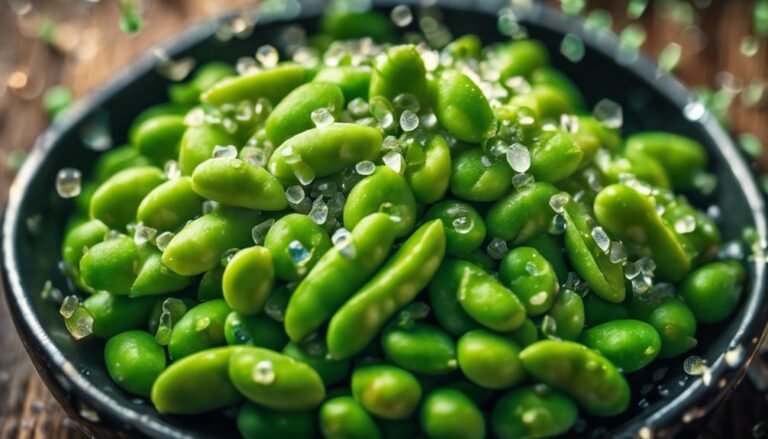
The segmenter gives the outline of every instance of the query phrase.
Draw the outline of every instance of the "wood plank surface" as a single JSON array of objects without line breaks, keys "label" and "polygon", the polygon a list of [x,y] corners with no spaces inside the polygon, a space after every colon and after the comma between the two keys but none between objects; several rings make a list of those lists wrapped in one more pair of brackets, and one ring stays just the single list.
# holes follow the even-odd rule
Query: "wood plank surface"
[{"label": "wood plank surface", "polygon": [[[64,0],[34,1],[32,11],[20,19],[10,5],[23,5],[25,0],[8,0],[0,3],[0,204],[4,204],[13,173],[7,165],[16,161],[20,151],[28,150],[35,138],[49,124],[40,102],[42,90],[61,83],[80,96],[102,83],[133,60],[140,52],[192,23],[232,6],[235,2],[223,0],[151,0],[146,14],[146,27],[137,36],[129,38],[117,30],[119,13],[116,0]],[[658,2],[638,20],[647,28],[647,40],[642,49],[655,57],[671,41],[677,41],[683,48],[681,64],[676,72],[686,83],[696,86],[712,86],[718,72],[730,72],[743,83],[768,76],[768,44],[764,39],[758,54],[748,58],[739,51],[740,40],[751,32],[750,13],[754,0],[698,0],[695,4],[710,6],[694,10],[697,24],[706,32],[706,44],[702,46],[701,35],[692,28],[684,30],[662,16],[658,9],[671,2]],[[17,337],[4,301],[0,300],[0,438],[82,438],[72,420],[68,419],[37,376]],[[712,425],[704,437],[753,437],[753,424],[768,418],[768,400],[746,379],[728,405],[712,419]],[[731,112],[735,133],[752,132],[768,146],[768,105],[749,109],[737,101]],[[626,1],[596,0],[589,2],[589,7],[604,7],[612,12],[615,31],[627,25]],[[36,38],[36,30],[47,16],[58,24],[54,33],[60,47],[55,49]],[[20,85],[23,74],[27,76],[26,85],[16,90],[10,85]],[[763,153],[761,167],[768,170],[768,157]]]}]

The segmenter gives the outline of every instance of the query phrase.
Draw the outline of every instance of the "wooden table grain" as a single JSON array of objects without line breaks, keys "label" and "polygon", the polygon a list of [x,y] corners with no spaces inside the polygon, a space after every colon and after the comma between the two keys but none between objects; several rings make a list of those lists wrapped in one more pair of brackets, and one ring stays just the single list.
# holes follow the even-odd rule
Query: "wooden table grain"
[{"label": "wooden table grain", "polygon": [[[33,11],[20,19],[9,5],[22,5],[24,0],[9,0],[0,4],[0,204],[4,204],[13,173],[7,165],[16,160],[20,151],[28,150],[36,137],[49,123],[40,102],[42,91],[53,85],[65,85],[78,97],[97,87],[153,44],[171,36],[186,26],[241,2],[222,0],[151,0],[146,15],[146,26],[136,37],[128,37],[117,30],[119,13],[116,1],[80,0],[35,1]],[[696,23],[706,34],[697,33],[694,27],[685,30],[662,16],[663,1],[656,1],[639,21],[647,29],[647,39],[642,49],[655,57],[672,40],[683,47],[681,63],[675,73],[691,86],[714,86],[714,79],[719,72],[728,72],[744,84],[754,79],[768,77],[768,43],[764,39],[757,54],[749,58],[738,51],[741,40],[751,32],[750,14],[754,0],[698,0],[697,4],[711,4],[703,9],[694,8]],[[17,337],[4,301],[0,300],[0,438],[81,438],[81,433],[52,398],[36,374]],[[706,437],[753,437],[753,424],[768,418],[768,400],[747,379],[726,406],[714,416]],[[768,107],[748,108],[737,101],[731,111],[734,133],[751,132],[768,145]],[[589,2],[590,8],[598,6],[611,10],[615,29],[622,29],[627,23],[625,1],[595,0]],[[46,18],[56,23],[53,34],[56,48],[36,38],[37,31]],[[768,171],[768,155],[763,154],[760,161],[761,168]],[[26,84],[16,91],[5,85],[10,82],[17,86],[23,83],[26,74]]]}]

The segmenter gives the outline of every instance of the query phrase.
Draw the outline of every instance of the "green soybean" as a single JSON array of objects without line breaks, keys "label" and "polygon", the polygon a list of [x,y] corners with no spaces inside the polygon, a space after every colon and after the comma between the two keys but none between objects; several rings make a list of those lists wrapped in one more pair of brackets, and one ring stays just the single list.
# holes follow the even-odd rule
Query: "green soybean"
[{"label": "green soybean", "polygon": [[166,367],[165,353],[162,347],[156,342],[154,337],[147,332],[135,330],[121,333],[109,339],[104,348],[104,357],[108,373],[116,384],[131,393],[146,397],[150,396],[153,383]]},{"label": "green soybean", "polygon": [[192,189],[201,196],[224,204],[257,210],[278,211],[287,208],[287,201],[284,189],[280,182],[263,168],[254,167],[237,158],[212,158],[202,163],[196,167],[192,175]]},{"label": "green soybean", "polygon": [[478,268],[471,267],[464,271],[457,293],[460,305],[466,313],[479,323],[488,328],[501,332],[510,332],[520,327],[524,322],[526,315],[525,307],[517,296],[489,274]]},{"label": "green soybean", "polygon": [[319,418],[320,428],[324,438],[329,439],[380,439],[382,436],[378,426],[362,405],[349,396],[340,396],[335,398],[327,400],[322,406],[319,413]]},{"label": "green soybean", "polygon": [[407,236],[412,230],[416,221],[416,201],[405,178],[401,175],[386,166],[378,166],[372,174],[364,178],[351,189],[344,207],[343,218],[345,226],[352,229],[364,218],[372,213],[381,212],[389,214],[392,220],[396,223],[397,237]]},{"label": "green soybean", "polygon": [[575,403],[566,395],[544,384],[539,384],[512,390],[503,396],[495,405],[492,414],[492,423],[495,434],[501,439],[510,439],[524,437],[531,438],[557,436],[568,432],[575,423],[578,416],[578,410]]},{"label": "green soybean", "polygon": [[225,345],[224,328],[225,322],[231,310],[224,300],[218,299],[202,303],[188,310],[183,316],[173,327],[168,345],[169,356],[175,361],[181,358],[213,347]]},{"label": "green soybean", "polygon": [[520,189],[494,203],[485,217],[489,235],[508,241],[519,243],[547,231],[555,213],[550,206],[549,202],[552,196],[560,192],[556,187],[548,183],[538,182],[531,186]]},{"label": "green soybean", "polygon": [[485,239],[486,233],[486,227],[482,217],[470,204],[458,201],[449,200],[433,205],[424,215],[424,220],[440,219],[444,225],[446,237],[446,253],[451,256],[461,257],[470,254],[479,248]]},{"label": "green soybean", "polygon": [[98,219],[111,228],[116,229],[122,229],[135,219],[137,209],[146,195],[166,180],[165,174],[159,168],[149,167],[137,167],[123,170],[112,176],[99,187],[92,196],[90,207],[90,218]]},{"label": "green soybean", "polygon": [[525,376],[525,372],[519,359],[520,347],[511,339],[484,329],[469,331],[460,338],[457,345],[458,359],[459,366],[463,374],[471,381],[483,387],[493,389],[503,389],[512,387],[522,381]]},{"label": "green soybean", "polygon": [[633,372],[644,367],[654,360],[661,350],[661,340],[659,335],[651,325],[638,320],[627,319],[625,320],[615,320],[598,325],[585,331],[582,335],[580,341],[588,347],[602,354],[625,373]]},{"label": "green soybean", "polygon": [[536,250],[530,247],[518,247],[513,249],[505,255],[501,262],[499,270],[499,278],[501,282],[517,295],[525,307],[527,314],[532,316],[539,315],[547,311],[552,305],[559,290],[559,283],[553,268],[545,258]]},{"label": "green soybean", "polygon": [[245,315],[257,314],[262,311],[273,286],[274,276],[274,268],[271,253],[266,247],[254,246],[238,251],[225,267],[222,279],[222,290],[224,299],[231,309]]},{"label": "green soybean", "polygon": [[479,439],[485,437],[485,421],[481,411],[470,398],[458,390],[449,388],[440,388],[427,395],[422,406],[420,419],[423,431],[431,438],[438,439]]},{"label": "green soybean", "polygon": [[506,161],[486,156],[481,148],[473,148],[462,152],[453,160],[450,181],[450,189],[452,194],[458,198],[470,201],[495,201],[504,196],[511,188],[514,172]]},{"label": "green soybean", "polygon": [[224,325],[224,336],[227,344],[232,345],[249,345],[261,347],[274,350],[281,350],[287,344],[289,340],[283,329],[281,323],[264,314],[245,316],[235,311],[233,311],[227,315]]},{"label": "green soybean", "polygon": [[240,434],[246,439],[309,439],[317,436],[317,430],[314,414],[310,411],[285,412],[262,407],[247,401],[240,409],[237,416],[237,424]]},{"label": "green soybean", "polygon": [[[323,255],[331,249],[332,243],[326,231],[306,215],[296,214],[289,214],[277,220],[269,229],[264,240],[264,246],[270,250],[274,264],[275,277],[288,281],[300,280],[314,267]],[[297,263],[291,253],[297,242],[310,253],[310,257]]]},{"label": "green soybean", "polygon": [[417,323],[411,325],[395,324],[386,329],[381,337],[382,348],[387,358],[397,365],[407,370],[421,374],[432,375],[446,374],[455,370],[457,366],[455,343],[448,333],[437,327],[426,323]]},{"label": "green soybean", "polygon": [[421,386],[416,378],[410,373],[397,367],[388,365],[370,365],[356,368],[352,373],[351,386],[353,397],[369,412],[379,417],[390,420],[398,420],[405,419],[415,412],[421,399],[422,393]]},{"label": "green soybean", "polygon": [[715,323],[724,319],[733,312],[741,296],[745,271],[742,265],[736,261],[723,261],[708,264],[701,267],[689,275],[685,280],[681,289],[682,296],[698,321],[704,323]]},{"label": "green soybean", "polygon": [[136,218],[146,226],[159,230],[168,231],[175,230],[201,213],[203,200],[193,189],[191,177],[181,177],[164,182],[156,187],[144,197],[137,209]]},{"label": "green soybean", "polygon": [[[450,149],[444,137],[438,134],[432,134],[423,149],[424,160],[420,163],[409,163],[405,172],[405,176],[417,201],[424,204],[432,204],[443,198],[448,189],[450,183],[451,161]],[[413,146],[420,149],[420,146]]]},{"label": "green soybean", "polygon": [[217,105],[229,103],[237,103],[243,100],[248,100],[255,102],[260,98],[265,98],[274,104],[280,101],[289,93],[307,80],[307,73],[305,68],[295,64],[286,63],[272,69],[262,70],[246,75],[226,78],[218,82],[201,95],[201,102]]}]

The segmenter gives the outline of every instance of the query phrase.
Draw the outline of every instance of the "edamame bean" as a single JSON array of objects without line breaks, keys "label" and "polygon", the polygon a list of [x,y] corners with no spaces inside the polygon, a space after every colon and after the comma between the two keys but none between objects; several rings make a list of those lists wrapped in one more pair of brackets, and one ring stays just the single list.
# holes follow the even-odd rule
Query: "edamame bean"
[{"label": "edamame bean", "polygon": [[222,290],[224,299],[231,309],[245,315],[252,315],[261,312],[272,289],[274,280],[274,268],[271,253],[266,247],[254,246],[238,251],[225,267],[222,279]]},{"label": "edamame bean", "polygon": [[422,428],[429,437],[435,439],[479,439],[485,437],[485,421],[482,413],[472,400],[460,391],[449,388],[440,388],[427,395],[422,406],[420,419]]},{"label": "edamame bean", "polygon": [[742,292],[745,273],[743,266],[737,261],[723,261],[708,264],[701,267],[689,275],[684,281],[681,292],[686,304],[690,307],[697,321],[705,323],[715,323],[724,319],[732,313],[738,302]]},{"label": "edamame bean", "polygon": [[416,296],[429,282],[438,269],[445,253],[445,235],[442,223],[436,219],[425,224],[416,230],[368,283],[364,286],[334,314],[329,324],[327,338],[329,352],[335,358],[347,358],[361,351],[378,333],[383,324],[399,310],[413,300]]},{"label": "edamame bean", "polygon": [[283,329],[282,325],[270,317],[264,314],[245,316],[233,310],[226,318],[224,325],[224,336],[228,345],[249,345],[261,347],[274,350],[280,350],[284,348],[289,340]]},{"label": "edamame bean", "polygon": [[450,183],[451,163],[450,149],[444,137],[439,134],[431,134],[428,139],[426,146],[413,145],[412,147],[421,149],[424,156],[422,163],[409,163],[405,172],[405,176],[417,201],[424,204],[432,204],[443,198],[448,189]]},{"label": "edamame bean", "polygon": [[261,406],[276,410],[292,411],[313,409],[318,406],[325,398],[325,388],[319,375],[308,365],[285,355],[264,348],[252,347],[240,347],[232,353],[229,365],[229,376],[233,385],[249,400]]},{"label": "edamame bean", "polygon": [[218,82],[228,77],[236,76],[236,72],[231,65],[220,62],[209,62],[199,68],[187,82],[171,84],[168,89],[169,96],[171,101],[182,105],[191,106],[199,103],[200,94]]},{"label": "edamame bean", "polygon": [[421,399],[422,393],[421,386],[416,378],[410,373],[397,367],[388,365],[370,365],[356,368],[352,373],[351,386],[353,396],[367,411],[379,417],[390,420],[398,420],[405,419],[415,412]]},{"label": "edamame bean", "polygon": [[120,171],[131,168],[148,166],[151,164],[148,158],[143,156],[131,145],[123,145],[104,152],[99,158],[94,166],[93,173],[93,180],[100,183],[105,181]]},{"label": "edamame bean", "polygon": [[347,10],[344,8],[339,8],[339,10],[331,11],[323,16],[321,24],[321,28],[323,32],[330,35],[333,40],[344,40],[368,37],[379,43],[389,42],[394,39],[394,34],[391,20],[382,14],[375,11],[360,12]]},{"label": "edamame bean", "polygon": [[388,214],[391,220],[396,223],[396,231],[398,237],[406,236],[412,231],[416,221],[416,201],[405,178],[401,175],[386,166],[378,166],[372,174],[364,178],[352,188],[345,203],[343,215],[344,225],[350,229],[354,229],[361,220],[372,213],[381,212]]},{"label": "edamame bean", "polygon": [[558,280],[563,281],[567,280],[568,268],[563,253],[562,242],[552,235],[546,233],[542,233],[524,241],[522,245],[536,249],[550,264],[556,273]]},{"label": "edamame bean", "polygon": [[260,98],[265,98],[275,104],[308,79],[306,69],[298,64],[286,63],[271,69],[259,70],[254,73],[242,76],[237,76],[223,79],[205,91],[201,96],[201,102],[217,105],[229,103],[235,104],[245,100],[255,102]]},{"label": "edamame bean", "polygon": [[578,410],[575,403],[566,395],[544,384],[539,384],[512,390],[502,397],[495,405],[492,415],[492,423],[494,431],[500,439],[509,439],[525,437],[531,438],[557,436],[566,433],[576,422],[578,415]]},{"label": "edamame bean", "polygon": [[168,231],[176,229],[201,213],[203,200],[192,188],[192,181],[190,177],[182,177],[164,182],[156,187],[144,197],[137,209],[136,218],[145,226],[160,230]]},{"label": "edamame bean", "polygon": [[615,184],[605,188],[599,192],[594,203],[595,214],[598,221],[609,233],[624,240],[632,242],[640,246],[647,247],[656,263],[656,274],[660,279],[674,282],[683,279],[690,267],[690,258],[679,236],[666,226],[654,207],[653,202],[633,188],[623,184]]},{"label": "edamame bean", "polygon": [[486,156],[481,148],[476,147],[462,152],[453,160],[450,181],[450,189],[452,194],[458,198],[470,201],[494,201],[499,199],[507,193],[511,187],[514,172],[506,161]]},{"label": "edamame bean", "polygon": [[400,324],[396,323],[386,328],[381,337],[382,348],[387,358],[398,366],[413,372],[429,375],[439,375],[449,373],[456,369],[457,365],[455,343],[449,334],[437,327],[426,323],[406,324]]},{"label": "edamame bean", "polygon": [[576,271],[589,285],[593,292],[603,299],[613,303],[623,302],[626,293],[625,286],[624,272],[621,264],[612,262],[609,256],[601,248],[592,236],[593,226],[594,221],[587,214],[581,206],[570,198],[563,208],[563,213],[566,222],[565,239],[565,246],[571,263]]},{"label": "edamame bean", "polygon": [[435,100],[434,111],[440,124],[452,135],[465,142],[478,143],[494,135],[497,123],[495,115],[482,91],[469,77],[455,70],[445,70],[438,75],[434,86]]},{"label": "edamame bean", "polygon": [[662,165],[670,179],[675,190],[692,190],[695,186],[695,175],[707,165],[707,157],[702,145],[692,139],[670,133],[658,132],[643,132],[631,135],[626,140],[626,149],[628,157],[638,153],[644,154],[654,158]]},{"label": "edamame bean", "polygon": [[194,353],[225,344],[224,329],[225,321],[231,310],[224,300],[218,299],[202,303],[188,310],[180,320],[173,327],[168,345],[169,356],[175,361]]},{"label": "edamame bean", "polygon": [[[269,228],[264,241],[264,246],[270,250],[273,259],[275,275],[280,279],[288,281],[300,280],[315,266],[320,259],[332,246],[332,242],[326,231],[306,215],[296,214],[289,214],[279,219]],[[302,255],[296,256],[296,250],[302,248],[309,253],[309,258]],[[300,256],[304,259],[297,260]]]},{"label": "edamame bean", "polygon": [[242,398],[229,379],[228,368],[232,354],[242,348],[229,346],[201,351],[174,362],[161,373],[155,381],[152,388],[151,400],[158,412],[168,414],[196,414],[203,413],[234,404]]},{"label": "edamame bean", "polygon": [[661,348],[661,340],[657,332],[650,324],[637,320],[628,319],[624,320],[613,320],[596,326],[585,331],[580,338],[581,343],[603,355],[626,373],[632,372],[643,368],[655,359]]},{"label": "edamame bean", "polygon": [[372,73],[372,69],[368,66],[328,66],[321,69],[313,78],[313,82],[321,82],[335,84],[342,90],[344,99],[347,102],[357,99],[363,99],[367,100],[369,94],[369,90]]},{"label": "edamame bean", "polygon": [[568,289],[561,291],[551,308],[548,314],[555,323],[554,333],[545,335],[551,335],[563,340],[577,340],[583,329],[585,318],[584,307],[582,298],[576,293]]},{"label": "edamame bean", "polygon": [[480,328],[479,324],[463,309],[459,302],[458,295],[459,287],[467,269],[480,270],[482,269],[466,261],[446,258],[429,286],[428,292],[431,306],[438,322],[453,336],[460,336],[471,330]]},{"label": "edamame bean", "polygon": [[568,177],[576,171],[582,162],[584,155],[582,148],[577,144],[572,135],[561,129],[543,132],[538,140],[530,150],[531,162],[530,172],[537,181],[555,183]]},{"label": "edamame bean", "polygon": [[146,323],[156,299],[153,297],[131,298],[124,296],[117,296],[101,290],[90,296],[83,301],[83,306],[90,314],[93,319],[92,331],[95,336],[104,339],[109,338],[119,333],[134,329],[142,328]]},{"label": "edamame bean", "polygon": [[207,160],[196,167],[192,175],[192,189],[201,196],[224,204],[257,210],[278,211],[287,208],[287,201],[284,189],[280,182],[263,168],[257,168],[237,158],[213,158]]},{"label": "edamame bean", "polygon": [[327,348],[324,342],[320,341],[312,341],[301,345],[295,342],[288,343],[282,350],[283,354],[305,363],[314,369],[320,376],[326,386],[331,386],[339,383],[345,380],[349,373],[351,361],[347,360],[337,360],[329,358],[327,354]]},{"label": "edamame bean", "polygon": [[646,322],[655,328],[661,339],[661,350],[658,358],[671,358],[688,351],[697,345],[696,333],[697,323],[694,314],[688,306],[681,301],[671,297],[658,299],[633,296],[630,306],[631,316]]},{"label": "edamame bean", "polygon": [[389,48],[386,52],[386,56],[376,62],[370,82],[369,99],[375,96],[383,96],[391,101],[401,94],[410,94],[417,98],[422,105],[428,102],[426,98],[427,87],[426,70],[421,56],[414,45],[400,45]]},{"label": "edamame bean", "polygon": [[551,307],[560,288],[554,269],[544,257],[536,250],[530,247],[518,247],[513,249],[505,255],[501,262],[499,270],[499,278],[501,282],[517,295],[525,307],[527,314],[532,316],[539,315],[545,312]]},{"label": "edamame bean", "polygon": [[[565,74],[554,68],[547,66],[541,66],[533,71],[530,75],[530,81],[532,85],[548,85],[557,89],[565,96],[576,113],[582,113],[586,107],[583,96],[578,88]],[[613,138],[611,142],[607,142],[603,145],[610,150],[615,151],[620,147],[621,141],[619,134],[612,130],[604,128],[607,137]]]},{"label": "edamame bean", "polygon": [[494,389],[503,389],[512,387],[524,379],[525,373],[518,357],[520,352],[519,346],[510,339],[484,329],[470,331],[463,335],[457,343],[458,363],[463,374],[471,381],[483,387]]},{"label": "edamame bean", "polygon": [[294,184],[298,181],[309,182],[316,178],[332,175],[361,161],[370,160],[376,160],[381,146],[382,137],[378,129],[354,124],[340,123],[334,123],[326,127],[310,129],[290,138],[277,148],[270,158],[268,165],[268,170],[284,184]]},{"label": "edamame bean", "polygon": [[130,296],[134,297],[141,296],[164,294],[181,290],[192,284],[192,278],[179,275],[175,273],[163,264],[162,259],[162,253],[149,243],[146,243],[138,247],[141,264],[137,275],[130,289]]},{"label": "edamame bean", "polygon": [[695,209],[682,200],[666,206],[662,218],[666,224],[670,225],[674,229],[676,225],[681,223],[686,224],[692,221],[695,225],[692,231],[684,234],[685,239],[696,253],[696,262],[707,262],[716,256],[720,246],[721,240],[720,233],[715,223],[705,214]]},{"label": "edamame bean", "polygon": [[256,405],[247,401],[240,409],[237,416],[237,424],[240,434],[246,439],[310,439],[316,437],[317,431],[314,414],[310,411],[299,411],[289,412],[274,410]]},{"label": "edamame bean", "polygon": [[526,39],[509,43],[497,44],[492,46],[494,55],[498,58],[498,62],[501,67],[501,78],[505,79],[516,76],[528,76],[537,69],[549,63],[549,55],[545,46],[538,41]]},{"label": "edamame bean", "polygon": [[178,154],[178,145],[183,135],[187,128],[182,115],[168,114],[163,114],[152,117],[140,123],[132,134],[131,142],[143,156],[147,157],[155,164],[159,166],[164,166],[165,162],[176,158]]},{"label": "edamame bean", "polygon": [[136,277],[140,264],[138,249],[133,239],[127,236],[121,236],[98,243],[92,246],[82,257],[79,264],[81,276],[86,285],[97,290],[104,290],[121,295],[129,294]]},{"label": "edamame bean", "polygon": [[629,407],[630,393],[629,386],[626,380],[611,362],[601,355],[578,343],[567,341],[544,340],[533,344],[520,352],[520,359],[527,372],[537,379],[566,393],[577,401],[584,410],[595,416],[613,416],[623,412]]},{"label": "edamame bean", "polygon": [[189,223],[177,234],[171,240],[164,251],[162,260],[164,264],[176,273],[187,276],[193,276],[215,268],[220,263],[222,255],[229,249],[247,247],[253,242],[250,233],[253,226],[257,224],[260,214],[254,211],[245,209],[220,207],[212,212],[198,218]]},{"label": "edamame bean", "polygon": [[467,203],[449,200],[433,205],[424,215],[425,220],[440,219],[445,229],[446,239],[446,254],[459,257],[469,255],[480,247],[485,239],[486,229],[483,219],[474,207]]},{"label": "edamame bean", "polygon": [[489,235],[508,241],[519,243],[547,231],[555,214],[549,204],[551,197],[560,192],[556,187],[548,183],[538,182],[531,185],[517,190],[494,204],[485,216]]},{"label": "edamame bean", "polygon": [[606,301],[593,294],[589,294],[583,300],[584,304],[585,322],[586,326],[591,327],[614,320],[627,319],[630,317],[629,311],[625,305],[613,303]]},{"label": "edamame bean", "polygon": [[327,400],[322,406],[319,413],[319,418],[320,428],[324,438],[329,439],[380,439],[382,436],[380,431],[373,419],[360,404],[351,397],[347,396],[340,396],[335,398]]},{"label": "edamame bean", "polygon": [[314,123],[311,117],[312,112],[318,109],[325,108],[338,120],[344,107],[344,98],[341,88],[334,84],[321,82],[313,82],[299,86],[279,102],[267,119],[265,127],[267,137],[274,145],[279,146],[286,140],[302,132],[315,127]]},{"label": "edamame bean", "polygon": [[488,328],[501,332],[510,332],[520,327],[524,322],[526,315],[525,308],[517,296],[489,274],[478,268],[470,266],[463,273],[457,293],[460,305],[466,313],[479,323]]},{"label": "edamame bean", "polygon": [[135,330],[121,333],[109,339],[104,348],[104,356],[107,370],[114,383],[131,393],[146,397],[150,396],[153,383],[166,367],[165,351],[148,332]]},{"label": "edamame bean", "polygon": [[218,266],[206,272],[201,279],[198,287],[197,300],[202,302],[217,299],[223,299],[222,282],[223,273],[225,268],[224,266]]},{"label": "edamame bean", "polygon": [[526,318],[522,326],[506,335],[521,347],[526,347],[539,339],[539,330],[530,318]]},{"label": "edamame bean", "polygon": [[137,167],[123,170],[112,176],[100,186],[92,196],[90,207],[90,218],[99,219],[112,229],[122,229],[135,219],[137,209],[146,195],[166,180],[165,174],[159,168],[149,167]]},{"label": "edamame bean", "polygon": [[215,146],[220,145],[233,145],[235,142],[234,138],[215,125],[202,124],[189,127],[184,134],[180,142],[178,164],[182,174],[186,176],[191,176],[198,165],[211,158]]},{"label": "edamame bean", "polygon": [[289,301],[285,316],[285,329],[292,340],[299,341],[326,322],[366,281],[376,271],[386,258],[394,241],[396,227],[387,214],[377,213],[364,218],[353,231],[348,242],[340,244],[326,253],[299,285]]},{"label": "edamame bean", "polygon": [[70,269],[74,269],[79,280],[79,267],[81,258],[91,247],[101,243],[104,239],[109,229],[105,224],[98,220],[89,220],[78,225],[68,231],[65,235],[62,246],[62,259]]}]

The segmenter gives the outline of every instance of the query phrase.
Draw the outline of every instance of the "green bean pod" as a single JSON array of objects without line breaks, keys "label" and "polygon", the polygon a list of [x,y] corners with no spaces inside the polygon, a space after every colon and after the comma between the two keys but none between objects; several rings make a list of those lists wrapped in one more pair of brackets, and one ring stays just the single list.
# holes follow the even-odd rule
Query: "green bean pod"
[{"label": "green bean pod", "polygon": [[445,235],[442,222],[434,220],[423,225],[413,233],[373,278],[336,312],[329,323],[327,338],[329,352],[335,358],[348,358],[363,349],[378,333],[383,324],[399,310],[413,300],[416,296],[430,281],[438,269],[445,253]]},{"label": "green bean pod", "polygon": [[139,253],[133,239],[127,236],[120,236],[93,245],[82,257],[79,262],[79,267],[83,282],[90,287],[97,290],[105,290],[115,294],[122,295],[129,294],[140,267]]},{"label": "green bean pod", "polygon": [[574,140],[573,136],[562,129],[553,131],[543,132],[538,140],[531,149],[531,163],[530,172],[537,181],[555,183],[572,175],[579,167],[584,157],[584,152],[578,143]]},{"label": "green bean pod", "polygon": [[555,323],[554,333],[546,335],[552,335],[560,339],[569,340],[577,340],[579,337],[584,327],[585,317],[584,307],[582,298],[576,293],[568,289],[561,291],[548,313]]},{"label": "green bean pod", "polygon": [[701,171],[707,164],[707,155],[701,144],[694,140],[676,134],[660,132],[641,132],[629,136],[626,140],[626,151],[628,156],[643,154],[655,158],[663,166],[675,190],[690,190],[695,188],[695,179],[696,173]]},{"label": "green bean pod", "polygon": [[130,289],[130,297],[164,294],[182,290],[191,284],[193,279],[189,277],[178,275],[163,264],[162,259],[162,253],[149,243],[139,246],[139,254],[141,262],[141,266],[133,283]]},{"label": "green bean pod", "polygon": [[93,319],[92,331],[95,336],[103,339],[107,339],[119,333],[134,329],[139,329],[145,325],[155,303],[155,297],[131,298],[124,296],[117,296],[101,290],[90,296],[83,301],[82,305],[90,314]]},{"label": "green bean pod", "polygon": [[182,115],[166,114],[152,117],[140,123],[132,134],[131,142],[143,156],[147,157],[155,164],[159,166],[164,166],[165,162],[176,158],[178,154],[178,145],[183,135],[187,128]]}]

